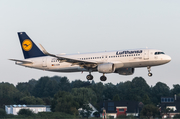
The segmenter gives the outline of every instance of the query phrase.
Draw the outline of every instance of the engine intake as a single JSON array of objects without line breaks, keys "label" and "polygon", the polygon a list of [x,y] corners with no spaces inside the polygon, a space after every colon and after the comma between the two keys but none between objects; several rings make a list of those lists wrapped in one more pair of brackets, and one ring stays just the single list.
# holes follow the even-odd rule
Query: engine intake
[{"label": "engine intake", "polygon": [[113,73],[115,70],[114,64],[110,63],[102,63],[104,64],[99,64],[97,68],[100,73]]}]

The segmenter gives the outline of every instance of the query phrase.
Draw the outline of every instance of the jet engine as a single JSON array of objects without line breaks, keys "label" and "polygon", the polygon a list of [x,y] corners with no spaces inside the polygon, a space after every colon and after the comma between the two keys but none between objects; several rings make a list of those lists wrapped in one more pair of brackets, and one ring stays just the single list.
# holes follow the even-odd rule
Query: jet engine
[{"label": "jet engine", "polygon": [[115,72],[120,74],[121,75],[132,75],[133,74],[135,69],[133,68],[119,68],[121,69],[116,69],[116,71]]},{"label": "jet engine", "polygon": [[115,70],[114,64],[112,63],[102,63],[104,64],[99,64],[97,68],[98,72],[103,73],[113,73]]}]

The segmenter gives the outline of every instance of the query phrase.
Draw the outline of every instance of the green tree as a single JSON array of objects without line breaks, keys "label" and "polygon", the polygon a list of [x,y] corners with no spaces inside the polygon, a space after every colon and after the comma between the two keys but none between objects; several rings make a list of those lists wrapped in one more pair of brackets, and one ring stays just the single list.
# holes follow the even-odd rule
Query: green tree
[{"label": "green tree", "polygon": [[43,100],[40,98],[36,98],[33,96],[28,96],[24,97],[20,99],[21,103],[21,104],[32,105],[44,105],[45,104]]},{"label": "green tree", "polygon": [[32,95],[36,97],[50,97],[48,96],[53,97],[54,95],[59,89],[58,83],[54,80],[52,80],[48,77],[41,77],[38,81],[33,90],[32,91]]},{"label": "green tree", "polygon": [[54,112],[65,112],[65,113],[78,115],[78,113],[77,109],[79,108],[79,104],[75,101],[72,95],[68,92],[63,91],[59,91],[59,92],[55,94],[54,98],[51,105],[51,110]]},{"label": "green tree", "polygon": [[115,95],[119,92],[117,92],[117,88],[114,84],[110,83],[109,83],[105,84],[104,88],[105,87],[103,91],[103,95],[105,96],[105,99],[109,99],[112,100],[114,95]]},{"label": "green tree", "polygon": [[71,88],[79,88],[91,86],[91,83],[89,81],[75,80],[76,81],[72,81],[71,84]]},{"label": "green tree", "polygon": [[59,90],[64,91],[70,91],[71,89],[71,85],[68,78],[66,77],[61,77],[55,76],[51,78],[51,80],[56,81],[58,83],[59,89]]},{"label": "green tree", "polygon": [[171,91],[174,96],[176,93],[176,95],[180,95],[180,85],[178,84],[174,85],[173,86],[173,87]]},{"label": "green tree", "polygon": [[71,88],[78,88],[83,87],[84,82],[81,80],[74,80],[76,81],[72,81],[71,84]]},{"label": "green tree", "polygon": [[150,86],[146,83],[145,79],[144,79],[141,77],[136,77],[134,78],[133,79],[131,83],[131,81],[127,81],[123,83],[121,81],[120,83],[116,85],[117,89],[117,93],[116,94],[120,95],[120,100],[129,100],[142,101],[143,99],[143,97],[146,93],[146,95],[151,96],[151,90]]},{"label": "green tree", "polygon": [[89,88],[90,88],[95,92],[97,99],[97,103],[101,102],[103,99],[103,92],[105,88],[106,87],[102,84],[104,83],[98,82],[100,83],[97,83],[93,85],[90,86]]},{"label": "green tree", "polygon": [[18,91],[13,84],[7,83],[2,82],[1,84],[0,82],[0,108],[4,108],[5,104],[8,105],[12,104],[16,104],[16,103],[18,104],[20,100],[20,98],[24,96],[24,94]]},{"label": "green tree", "polygon": [[0,117],[2,118],[6,117],[6,113],[4,109],[0,108]]},{"label": "green tree", "polygon": [[81,88],[76,88],[72,89],[71,93],[74,97],[75,101],[79,103],[81,107],[82,105],[83,107],[83,104],[87,103],[85,102],[89,102],[94,105],[95,105],[97,101],[97,98],[95,93],[92,89],[88,88],[83,88],[85,87]]},{"label": "green tree", "polygon": [[124,82],[120,82],[120,83],[116,85],[118,94],[120,95],[120,100],[131,100],[132,90],[131,82],[129,81],[125,81],[127,82],[122,83]]},{"label": "green tree", "polygon": [[143,103],[144,105],[149,104],[151,104],[152,103],[148,95],[146,93],[143,97]]},{"label": "green tree", "polygon": [[113,97],[113,101],[120,101],[119,95],[117,94]]},{"label": "green tree", "polygon": [[165,96],[169,96],[170,94],[170,89],[165,83],[159,82],[157,83],[156,84],[152,89],[152,94],[155,99],[156,97],[156,100],[151,100],[156,104],[157,104],[161,102],[161,97]]},{"label": "green tree", "polygon": [[35,115],[34,114],[31,110],[27,109],[21,109],[18,113],[18,115],[31,116]]},{"label": "green tree", "polygon": [[146,83],[145,79],[144,79],[141,77],[135,77],[132,81],[131,85],[132,83],[132,93],[134,94],[131,94],[135,96],[133,96],[134,98],[134,100],[138,101],[142,101],[144,95],[147,94],[145,95],[149,96],[151,91],[150,86]]},{"label": "green tree", "polygon": [[155,118],[155,117],[159,117],[160,113],[158,108],[151,104],[147,104],[149,105],[145,105],[142,110],[141,113],[141,117],[147,117],[149,119],[152,117]]},{"label": "green tree", "polygon": [[53,99],[54,98],[48,97],[43,97],[45,98],[40,98],[44,101],[45,105],[51,105],[51,103]]},{"label": "green tree", "polygon": [[17,89],[21,92],[23,92],[27,94],[28,95],[30,95],[31,94],[33,89],[37,83],[38,82],[34,79],[32,79],[27,82],[19,82],[16,86]]}]

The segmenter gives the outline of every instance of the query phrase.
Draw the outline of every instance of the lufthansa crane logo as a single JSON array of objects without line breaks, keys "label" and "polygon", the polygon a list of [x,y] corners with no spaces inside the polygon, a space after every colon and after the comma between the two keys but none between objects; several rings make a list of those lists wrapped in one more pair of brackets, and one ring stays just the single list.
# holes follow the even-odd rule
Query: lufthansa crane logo
[{"label": "lufthansa crane logo", "polygon": [[27,39],[25,39],[22,44],[22,46],[23,50],[27,51],[31,50],[32,46],[32,44],[31,40]]}]

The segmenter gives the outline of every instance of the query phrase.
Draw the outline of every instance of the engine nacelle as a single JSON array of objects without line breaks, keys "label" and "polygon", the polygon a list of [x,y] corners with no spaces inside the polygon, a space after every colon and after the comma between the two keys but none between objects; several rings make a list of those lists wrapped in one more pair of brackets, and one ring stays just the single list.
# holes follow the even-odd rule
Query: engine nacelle
[{"label": "engine nacelle", "polygon": [[116,71],[115,72],[120,74],[121,75],[132,75],[133,74],[135,69],[133,68],[119,68],[121,69],[116,69]]},{"label": "engine nacelle", "polygon": [[98,72],[103,73],[113,73],[115,70],[114,64],[110,63],[102,63],[104,64],[99,64],[97,68]]}]

